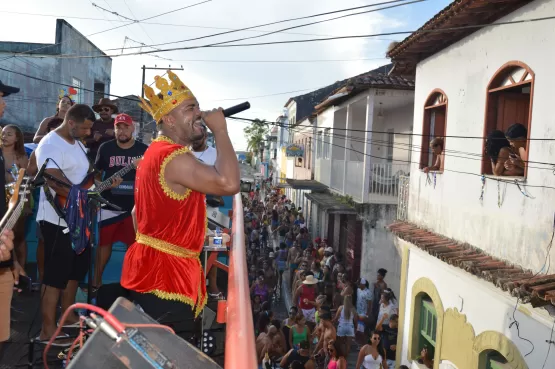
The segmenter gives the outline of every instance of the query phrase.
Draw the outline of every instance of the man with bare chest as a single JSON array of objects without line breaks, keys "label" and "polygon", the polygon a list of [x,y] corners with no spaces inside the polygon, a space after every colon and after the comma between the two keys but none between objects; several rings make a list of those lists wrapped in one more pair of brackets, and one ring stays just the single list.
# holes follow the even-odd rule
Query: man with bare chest
[{"label": "man with bare chest", "polygon": [[259,334],[256,340],[256,346],[257,358],[260,369],[261,368],[262,362],[267,352],[270,358],[276,358],[281,356],[285,353],[285,349],[282,344],[281,339],[275,326],[272,325],[267,328],[268,333],[263,332]]},{"label": "man with bare chest", "polygon": [[331,341],[335,341],[337,336],[335,328],[331,321],[332,318],[331,313],[326,311],[326,312],[320,315],[320,324],[319,328],[321,333],[319,339],[314,351],[314,355],[316,360],[316,366],[319,368],[323,367],[327,367],[327,363],[329,360],[328,345]]}]

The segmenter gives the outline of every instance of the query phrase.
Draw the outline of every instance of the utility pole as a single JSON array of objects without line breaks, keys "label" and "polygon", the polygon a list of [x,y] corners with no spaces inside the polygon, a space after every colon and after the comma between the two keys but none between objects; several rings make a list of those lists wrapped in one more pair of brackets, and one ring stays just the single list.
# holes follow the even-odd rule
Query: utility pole
[{"label": "utility pole", "polygon": [[[142,73],[141,96],[144,100],[144,94],[145,90],[144,90],[146,70],[166,70],[164,71],[173,70],[171,71],[178,70],[183,71],[183,65],[178,68],[172,68],[170,64],[168,68],[161,67],[157,67],[155,64],[155,67],[146,67],[144,64],[141,69],[142,69]],[[145,110],[141,109],[140,122],[140,131],[141,135],[142,135],[144,127],[144,111]]]}]

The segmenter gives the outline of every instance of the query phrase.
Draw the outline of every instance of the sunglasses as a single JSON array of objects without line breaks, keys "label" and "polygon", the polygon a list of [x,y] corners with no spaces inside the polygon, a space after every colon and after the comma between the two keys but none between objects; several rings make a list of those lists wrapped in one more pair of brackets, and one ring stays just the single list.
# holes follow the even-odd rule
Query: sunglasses
[{"label": "sunglasses", "polygon": [[112,109],[108,107],[103,107],[99,109],[102,111],[105,112],[110,112]]}]

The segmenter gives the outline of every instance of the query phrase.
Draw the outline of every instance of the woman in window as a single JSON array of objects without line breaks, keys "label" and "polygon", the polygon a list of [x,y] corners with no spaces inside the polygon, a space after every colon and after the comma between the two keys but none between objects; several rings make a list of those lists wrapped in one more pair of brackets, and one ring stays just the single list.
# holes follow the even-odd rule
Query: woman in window
[{"label": "woman in window", "polygon": [[511,146],[513,153],[510,155],[509,160],[505,162],[505,168],[509,170],[513,170],[520,169],[524,173],[525,165],[525,160],[527,160],[527,153],[526,149],[527,139],[528,134],[525,126],[519,123],[515,123],[508,128],[505,135]]},{"label": "woman in window", "polygon": [[359,353],[357,361],[355,368],[361,368],[361,366],[365,369],[389,369],[386,358],[386,353],[384,348],[381,342],[381,337],[379,332],[375,331],[370,333],[370,343],[362,347]]},{"label": "woman in window", "polygon": [[434,155],[436,155],[436,161],[431,167],[426,167],[422,170],[426,173],[430,171],[443,171],[444,167],[444,156],[443,152],[444,148],[444,139],[437,137],[430,142],[430,147]]},{"label": "woman in window", "polygon": [[486,154],[491,158],[492,170],[493,174],[497,176],[518,176],[523,174],[523,170],[520,168],[514,168],[510,170],[505,168],[505,164],[509,159],[511,154],[513,154],[509,141],[505,138],[505,134],[499,130],[494,130],[487,136],[486,145]]}]

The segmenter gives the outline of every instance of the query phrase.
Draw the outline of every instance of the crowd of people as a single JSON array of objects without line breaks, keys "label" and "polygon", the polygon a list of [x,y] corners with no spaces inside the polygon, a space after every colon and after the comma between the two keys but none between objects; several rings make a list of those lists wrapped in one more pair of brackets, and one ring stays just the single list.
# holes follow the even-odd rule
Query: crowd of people
[{"label": "crowd of people", "polygon": [[[349,352],[359,352],[356,368],[377,369],[395,369],[398,315],[397,298],[385,281],[387,270],[379,269],[375,282],[371,283],[363,278],[351,279],[343,256],[322,237],[313,238],[302,211],[275,186],[262,192],[258,188],[243,198],[245,206],[245,226],[253,315],[255,326],[257,356],[260,367],[269,367],[317,369],[346,369]],[[292,303],[286,318],[281,321],[275,312],[280,300],[287,300],[288,296],[283,295],[289,292]]]}]

